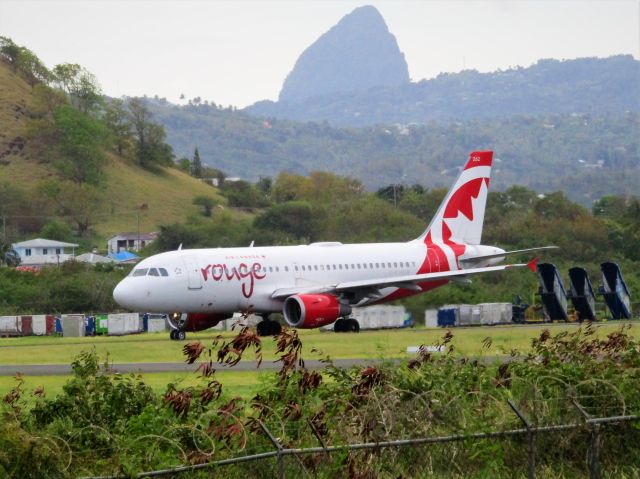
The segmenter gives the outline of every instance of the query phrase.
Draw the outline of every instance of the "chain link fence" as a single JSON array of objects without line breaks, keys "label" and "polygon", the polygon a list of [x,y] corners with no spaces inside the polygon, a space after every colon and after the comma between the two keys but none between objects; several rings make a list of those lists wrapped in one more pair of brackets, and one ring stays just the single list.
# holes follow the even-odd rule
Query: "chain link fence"
[{"label": "chain link fence", "polygon": [[[457,434],[345,444],[327,444],[324,437],[310,421],[301,421],[295,424],[259,423],[242,455],[203,463],[141,473],[133,477],[238,478],[328,478],[347,477],[355,479],[433,477],[440,478],[532,478],[539,477],[640,478],[640,415],[614,415],[594,418],[585,406],[576,400],[556,405],[566,410],[569,421],[556,424],[540,422],[509,399],[508,404],[513,414],[513,424],[520,426],[509,429]],[[132,476],[100,476],[85,479],[112,479]]]}]

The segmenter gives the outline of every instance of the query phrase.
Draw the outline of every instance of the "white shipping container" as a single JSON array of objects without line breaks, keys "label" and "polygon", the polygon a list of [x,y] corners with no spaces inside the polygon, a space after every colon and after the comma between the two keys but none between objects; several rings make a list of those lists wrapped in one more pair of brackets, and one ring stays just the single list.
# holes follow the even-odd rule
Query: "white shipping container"
[{"label": "white shipping container", "polygon": [[15,335],[20,334],[20,317],[16,316],[0,316],[0,335]]},{"label": "white shipping container", "polygon": [[[358,321],[361,330],[385,329],[392,328],[399,328],[403,327],[406,316],[406,309],[402,306],[376,305],[372,306],[359,308],[353,308],[351,316]],[[322,326],[323,330],[333,330],[333,324]]]},{"label": "white shipping container", "polygon": [[46,315],[32,315],[32,330],[34,335],[47,335],[46,322]]},{"label": "white shipping container", "polygon": [[64,337],[81,337],[85,336],[85,320],[84,315],[80,314],[67,314],[61,316],[62,331]]},{"label": "white shipping container", "polygon": [[437,326],[437,318],[438,310],[436,309],[428,309],[426,310],[425,311],[425,326],[428,328],[436,328]]},{"label": "white shipping container", "polygon": [[152,333],[157,332],[163,332],[167,330],[167,326],[166,321],[164,317],[149,317],[147,321],[148,332]]},{"label": "white shipping container", "polygon": [[478,305],[481,311],[481,324],[487,325],[502,324],[506,324],[511,323],[512,315],[512,303],[483,303]]},{"label": "white shipping container", "polygon": [[117,313],[108,315],[108,335],[124,335],[139,332],[140,330],[140,322],[138,313]]},{"label": "white shipping container", "polygon": [[235,323],[236,325],[235,331],[237,331],[242,327],[246,325],[255,328],[258,323],[262,321],[262,317],[254,314],[249,315],[247,318],[243,318],[241,313],[234,313],[232,317],[226,320],[220,322],[210,329],[217,330],[226,330],[230,331]]}]

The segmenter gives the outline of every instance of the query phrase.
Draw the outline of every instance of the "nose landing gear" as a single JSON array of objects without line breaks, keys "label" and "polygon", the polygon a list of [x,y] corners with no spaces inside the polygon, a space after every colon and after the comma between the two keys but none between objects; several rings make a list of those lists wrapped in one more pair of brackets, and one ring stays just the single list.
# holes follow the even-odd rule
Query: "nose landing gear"
[{"label": "nose landing gear", "polygon": [[182,341],[186,339],[186,334],[183,330],[177,329],[172,329],[170,333],[170,339]]},{"label": "nose landing gear", "polygon": [[171,313],[168,317],[169,326],[172,328],[170,332],[170,339],[175,340],[182,341],[186,339],[186,334],[184,330],[185,325],[187,317],[187,314],[177,313]]}]

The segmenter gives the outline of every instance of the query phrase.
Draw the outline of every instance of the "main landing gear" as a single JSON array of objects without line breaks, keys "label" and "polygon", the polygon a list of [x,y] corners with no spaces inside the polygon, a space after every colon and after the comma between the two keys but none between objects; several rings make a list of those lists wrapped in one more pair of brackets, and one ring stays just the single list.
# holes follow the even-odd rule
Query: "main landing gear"
[{"label": "main landing gear", "polygon": [[351,332],[358,333],[360,330],[360,326],[358,321],[354,318],[338,318],[334,324],[334,332],[338,333],[339,332]]},{"label": "main landing gear", "polygon": [[256,327],[259,336],[275,336],[280,334],[282,330],[281,324],[276,321],[269,319],[268,315],[262,315],[263,320],[258,323]]}]

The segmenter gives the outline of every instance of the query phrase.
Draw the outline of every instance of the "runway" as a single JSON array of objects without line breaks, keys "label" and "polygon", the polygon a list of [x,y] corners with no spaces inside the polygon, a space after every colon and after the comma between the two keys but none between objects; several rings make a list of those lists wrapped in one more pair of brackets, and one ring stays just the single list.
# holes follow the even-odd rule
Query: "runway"
[{"label": "runway", "polygon": [[[169,362],[159,363],[147,362],[145,363],[124,363],[111,365],[112,372],[121,374],[136,373],[186,372],[194,372],[200,363],[190,364],[183,362]],[[32,365],[0,365],[0,376],[13,376],[18,373],[29,376],[39,376],[68,375],[72,374],[72,367],[68,364],[34,364]],[[257,369],[255,361],[243,361],[232,367],[215,363],[216,372],[253,371],[272,371],[281,369],[281,362],[265,361]],[[353,366],[361,366],[377,362],[377,359],[335,359],[332,364],[341,368],[349,368]],[[323,369],[327,364],[318,360],[305,360],[305,366],[309,369]]]}]

